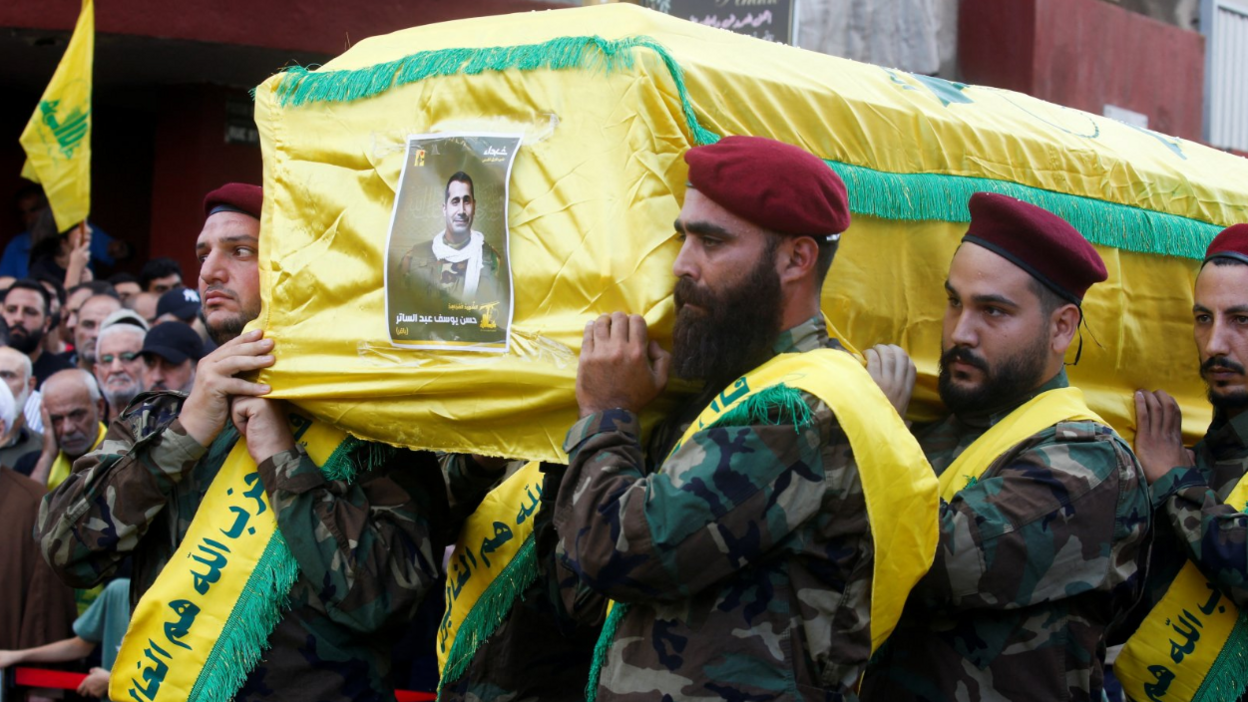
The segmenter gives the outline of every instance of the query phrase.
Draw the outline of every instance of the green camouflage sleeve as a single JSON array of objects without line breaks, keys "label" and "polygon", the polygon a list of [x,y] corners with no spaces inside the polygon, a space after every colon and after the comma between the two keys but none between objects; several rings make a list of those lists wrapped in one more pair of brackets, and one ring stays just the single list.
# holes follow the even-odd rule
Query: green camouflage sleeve
[{"label": "green camouflage sleeve", "polygon": [[637,416],[620,408],[589,416],[571,428],[565,445],[571,461],[557,497],[554,523],[560,539],[558,551],[570,569],[594,589],[618,601],[685,599],[757,560],[821,509],[821,483],[825,480],[821,448],[830,431],[831,413],[821,401],[802,393],[817,421],[799,430],[790,420],[744,426],[715,426],[694,435],[663,463],[661,471],[647,475]]},{"label": "green camouflage sleeve", "polygon": [[1242,609],[1248,606],[1248,516],[1244,512],[1245,506],[1228,504],[1222,501],[1201,470],[1196,467],[1181,467],[1170,471],[1153,485],[1154,502],[1162,509],[1172,528],[1185,548],[1187,557]]},{"label": "green camouflage sleeve", "polygon": [[393,618],[410,618],[426,591],[437,585],[444,539],[436,539],[430,530],[445,523],[445,496],[438,493],[442,481],[432,455],[399,450],[382,465],[363,473],[353,482],[328,480],[301,447],[275,455],[258,466],[281,532],[300,567],[302,578],[316,589],[317,598],[308,603],[342,626],[361,632],[377,631]]},{"label": "green camouflage sleeve", "polygon": [[1138,586],[1136,550],[1113,548],[1131,535],[1141,536],[1148,528],[1149,504],[1141,471],[1129,449],[1103,426],[1087,423],[1062,423],[1043,440],[1025,442],[1002,457],[985,473],[988,477],[966,487],[940,509],[940,541],[934,565],[911,596],[933,609],[1013,609],[1067,597],[1091,590],[1111,590],[1125,585]]},{"label": "green camouflage sleeve", "polygon": [[175,486],[206,451],[188,435],[176,419],[182,400],[179,396],[161,394],[141,398],[120,418],[111,424],[100,447],[75,461],[72,473],[57,489],[45,496],[40,509],[37,534],[45,558],[63,581],[78,588],[92,587],[108,575],[133,551],[149,526],[169,500]]}]

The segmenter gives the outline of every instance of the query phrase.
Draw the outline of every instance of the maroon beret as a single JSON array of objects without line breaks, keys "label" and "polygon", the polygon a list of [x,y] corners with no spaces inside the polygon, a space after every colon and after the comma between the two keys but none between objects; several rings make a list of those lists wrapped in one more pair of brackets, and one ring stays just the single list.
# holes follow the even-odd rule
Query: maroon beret
[{"label": "maroon beret", "polygon": [[206,195],[203,202],[205,217],[220,211],[228,211],[239,212],[260,219],[263,200],[263,189],[259,186],[241,183],[228,183]]},{"label": "maroon beret", "polygon": [[1215,237],[1208,248],[1204,259],[1205,263],[1216,258],[1228,258],[1238,260],[1244,263],[1248,263],[1248,224],[1236,224],[1225,229]]},{"label": "maroon beret", "polygon": [[689,167],[689,184],[726,210],[760,227],[784,234],[802,236],[829,237],[845,231],[851,225],[846,187],[840,177],[821,159],[797,147],[766,138],[747,136],[729,136],[712,145],[694,147],[684,154]]},{"label": "maroon beret", "polygon": [[1064,299],[1079,305],[1090,285],[1107,279],[1107,271],[1101,258],[1092,245],[1070,224],[1053,213],[1031,204],[1000,194],[980,192],[973,194],[969,202],[971,224],[962,241],[976,244],[1002,256],[1027,272]]}]

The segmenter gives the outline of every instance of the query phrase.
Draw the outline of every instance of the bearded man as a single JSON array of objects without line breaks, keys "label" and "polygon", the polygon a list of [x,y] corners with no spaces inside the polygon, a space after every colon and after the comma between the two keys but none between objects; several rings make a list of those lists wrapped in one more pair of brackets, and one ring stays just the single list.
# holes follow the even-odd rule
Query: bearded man
[{"label": "bearded man", "polygon": [[[935,534],[935,481],[900,419],[863,369],[828,333],[819,305],[822,285],[850,216],[845,186],[823,161],[796,147],[756,137],[729,137],[686,153],[690,183],[675,229],[684,242],[674,265],[677,314],[672,355],[650,341],[643,317],[616,312],[586,325],[577,378],[577,399],[582,419],[569,431],[565,445],[570,461],[557,493],[553,522],[558,535],[557,555],[585,586],[617,601],[604,627],[598,678],[589,682],[598,700],[709,699],[856,699],[855,689],[872,650],[901,612],[882,606],[887,601],[899,603],[930,562],[931,550],[901,548],[914,534],[891,541],[878,499],[897,498],[919,534]],[[683,415],[672,416],[643,451],[638,413],[663,390],[670,368],[681,377],[706,380],[706,389]],[[877,579],[878,566],[898,565],[895,577]],[[895,487],[870,489],[885,474]],[[879,595],[893,586],[895,599]]]},{"label": "bearded man", "polygon": [[8,345],[29,357],[36,382],[36,389],[40,388],[44,380],[59,371],[74,367],[70,363],[43,349],[43,339],[51,327],[51,296],[41,284],[32,279],[18,279],[3,295],[3,316],[8,328]]},{"label": "bearded man", "polygon": [[[1106,629],[1121,619],[1140,592],[1149,509],[1142,472],[1128,445],[1087,407],[1078,389],[1070,387],[1062,364],[1082,320],[1081,303],[1088,287],[1108,277],[1097,251],[1068,223],[1044,209],[998,194],[976,193],[969,202],[971,224],[953,258],[944,288],[948,301],[943,322],[939,393],[951,416],[915,432],[941,483],[940,544],[932,570],[912,591],[900,626],[867,672],[861,698],[882,701],[1101,700]],[[881,368],[910,366],[898,348],[876,348]],[[908,401],[909,387],[894,395]]]},{"label": "bearded man", "polygon": [[141,353],[147,333],[143,327],[130,323],[114,323],[105,327],[99,334],[96,344],[97,352],[94,367],[96,379],[108,404],[108,424],[116,419],[143,389],[143,375],[145,363]]},{"label": "bearded man", "polygon": [[[244,700],[369,700],[394,698],[388,678],[391,651],[401,630],[391,625],[409,618],[428,588],[438,586],[440,556],[453,525],[447,515],[447,490],[433,456],[331,439],[351,461],[346,472],[328,473],[308,454],[325,428],[295,416],[279,402],[264,397],[271,388],[237,376],[274,364],[275,344],[258,330],[240,333],[261,309],[258,251],[262,192],[258,186],[231,184],[208,194],[204,203],[205,222],[196,244],[206,325],[222,346],[200,360],[189,394],[174,391],[143,394],[109,428],[99,449],[80,459],[66,482],[43,501],[38,532],[45,558],[65,581],[84,588],[100,582],[130,556],[132,625],[150,633],[127,637],[110,680],[112,698],[122,700],[135,685],[155,696],[150,680],[159,675],[148,640],[157,637],[165,669],[193,670],[184,689],[165,679],[163,693],[171,699],[188,698],[193,685],[205,681],[225,698]],[[246,587],[248,602],[264,601],[253,617],[220,629],[220,636],[201,634],[204,621],[227,622],[246,603],[238,593]],[[273,560],[262,536],[259,553],[246,538],[262,527],[281,539],[290,556]],[[280,567],[294,571],[286,585],[250,587],[250,577],[262,581]],[[194,585],[165,578],[187,578],[186,559],[196,560]],[[233,642],[225,656],[208,656],[221,640]],[[229,527],[217,528],[214,518],[234,510]],[[285,592],[287,607],[264,597]],[[217,587],[240,575],[237,590]],[[476,483],[486,488],[497,476],[481,475]],[[228,510],[213,497],[234,496]],[[179,638],[206,635],[192,646]],[[176,556],[184,544],[193,556]]]},{"label": "bearded man", "polygon": [[9,389],[14,398],[17,411],[14,419],[0,439],[0,465],[7,466],[15,468],[19,460],[28,454],[39,454],[43,445],[43,435],[29,426],[23,410],[34,391],[35,383],[29,358],[15,349],[8,347],[0,347],[0,378]]},{"label": "bearded man", "polygon": [[1164,391],[1138,391],[1135,398],[1137,417],[1136,451],[1151,486],[1156,529],[1142,621],[1115,662],[1115,673],[1132,699],[1145,700],[1151,696],[1192,700],[1191,691],[1203,688],[1218,699],[1242,699],[1248,679],[1243,667],[1222,668],[1231,675],[1214,676],[1212,663],[1217,657],[1243,661],[1243,626],[1236,621],[1248,604],[1248,522],[1242,512],[1248,493],[1248,374],[1248,223],[1224,229],[1210,244],[1195,283],[1193,317],[1200,376],[1205,380],[1214,415],[1204,438],[1189,451],[1182,444],[1182,413],[1176,401]]}]

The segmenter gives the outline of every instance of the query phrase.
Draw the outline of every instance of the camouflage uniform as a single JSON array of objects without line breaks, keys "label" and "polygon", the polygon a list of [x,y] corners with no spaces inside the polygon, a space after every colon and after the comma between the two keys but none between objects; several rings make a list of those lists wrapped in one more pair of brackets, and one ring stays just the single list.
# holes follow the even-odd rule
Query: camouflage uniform
[{"label": "camouflage uniform", "polygon": [[[1105,632],[1137,600],[1142,584],[1150,512],[1145,480],[1132,451],[1106,426],[1088,422],[1064,422],[1031,436],[994,461],[976,483],[963,489],[951,502],[940,504],[940,544],[932,570],[911,593],[901,622],[868,670],[862,689],[863,699],[880,701],[1101,700]],[[938,475],[983,432],[1033,395],[980,417],[952,417],[916,434]],[[1035,393],[1068,386],[1064,370]]]},{"label": "camouflage uniform", "polygon": [[1123,631],[1122,639],[1127,638],[1163,596],[1189,559],[1241,609],[1248,607],[1248,514],[1224,501],[1248,470],[1248,412],[1229,420],[1219,411],[1202,441],[1193,446],[1195,465],[1175,467],[1152,485],[1155,528],[1145,596]]},{"label": "camouflage uniform", "polygon": [[1244,512],[1245,505],[1226,504],[1225,500],[1248,470],[1248,411],[1230,420],[1219,412],[1202,441],[1194,445],[1195,466],[1174,468],[1151,486],[1158,528],[1158,548],[1164,543],[1173,544],[1165,550],[1171,557],[1163,560],[1160,553],[1149,578],[1150,594],[1161,595],[1188,558],[1241,609],[1248,608],[1248,516]]},{"label": "camouflage uniform", "polygon": [[[403,285],[409,290],[418,293],[426,300],[440,299],[444,302],[462,302],[471,301],[486,302],[498,299],[502,292],[501,279],[506,273],[501,263],[501,258],[495,249],[486,242],[483,246],[483,264],[476,293],[472,296],[465,296],[464,291],[468,263],[464,261],[454,263],[438,259],[433,252],[433,242],[431,240],[414,246],[405,253],[400,262]],[[436,237],[446,236],[444,231],[437,233]]]},{"label": "camouflage uniform", "polygon": [[[616,631],[597,688],[597,700],[855,700],[854,690],[870,652],[869,616],[874,553],[860,477],[847,439],[827,405],[810,394],[802,394],[813,415],[813,424],[798,428],[789,414],[778,411],[750,426],[716,426],[703,431],[668,458],[652,443],[648,460],[639,441],[640,427],[635,414],[618,408],[586,417],[571,429],[565,445],[571,461],[557,498],[554,517],[560,559],[591,588],[629,606]],[[817,317],[782,334],[774,346],[776,354],[837,346]]]},{"label": "camouflage uniform", "polygon": [[[445,485],[433,455],[401,451],[353,482],[327,481],[301,448],[277,454],[257,467],[283,534],[302,571],[290,594],[290,608],[270,636],[270,647],[237,695],[240,700],[355,700],[394,699],[387,679],[392,645],[428,588],[438,587],[441,556],[450,522]],[[230,423],[206,450],[190,437],[176,418],[186,397],[176,393],[142,394],[110,428],[100,448],[78,460],[69,479],[43,501],[38,532],[46,558],[66,583],[87,587],[109,576],[126,556],[133,555],[131,604],[137,604],[181,542],[207,489],[240,436]],[[461,475],[460,496],[471,499],[474,484],[483,489],[490,480]]]}]

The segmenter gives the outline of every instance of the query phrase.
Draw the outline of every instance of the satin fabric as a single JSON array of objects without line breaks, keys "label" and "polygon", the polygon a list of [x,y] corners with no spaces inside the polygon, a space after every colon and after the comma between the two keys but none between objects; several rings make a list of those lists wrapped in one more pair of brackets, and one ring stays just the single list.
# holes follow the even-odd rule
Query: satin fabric
[{"label": "satin fabric", "polygon": [[[413,447],[563,461],[563,433],[578,419],[574,393],[577,354],[586,321],[618,309],[644,315],[656,340],[670,348],[672,264],[680,245],[673,232],[688,173],[681,154],[692,145],[675,80],[656,52],[635,48],[633,68],[508,71],[428,78],[353,102],[279,106],[276,75],[256,89],[256,111],[265,163],[265,203],[261,237],[262,327],[277,343],[277,363],[259,375],[280,396],[362,438]],[[562,36],[654,37],[680,65],[697,120],[715,133],[764,135],[801,146],[823,158],[889,172],[986,177],[1196,219],[1217,226],[1248,220],[1248,160],[1002,90],[950,84],[734,35],[621,4],[427,25],[363,41],[320,70],[360,69],[426,50],[531,44]],[[470,130],[525,134],[513,168],[507,212],[515,304],[510,352],[500,357],[392,348],[388,342],[383,284],[386,238],[407,134]],[[1196,438],[1209,420],[1190,331],[1194,260],[1101,247],[1111,278],[1088,293],[1082,360],[1070,373],[1093,409],[1130,440],[1134,413],[1130,394],[1139,387],[1164,388],[1180,399],[1186,435]],[[954,222],[889,220],[856,214],[823,290],[824,312],[857,348],[897,342],[913,355],[921,375],[912,414],[929,419],[941,413],[934,393],[946,269],[966,225]],[[675,384],[642,417],[651,425],[689,385]]]}]

